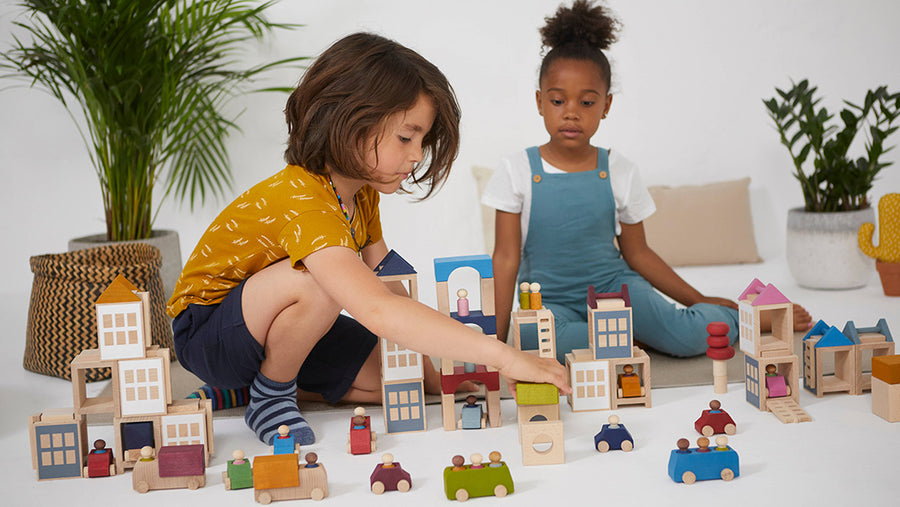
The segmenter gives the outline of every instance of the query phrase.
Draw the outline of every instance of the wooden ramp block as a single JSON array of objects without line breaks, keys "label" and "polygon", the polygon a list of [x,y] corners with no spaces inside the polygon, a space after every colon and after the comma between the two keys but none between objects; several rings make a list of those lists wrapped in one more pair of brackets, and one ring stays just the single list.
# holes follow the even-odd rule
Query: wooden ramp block
[{"label": "wooden ramp block", "polygon": [[807,422],[811,421],[811,417],[791,398],[782,398],[778,399],[769,399],[767,403],[767,408],[783,423],[792,423]]}]

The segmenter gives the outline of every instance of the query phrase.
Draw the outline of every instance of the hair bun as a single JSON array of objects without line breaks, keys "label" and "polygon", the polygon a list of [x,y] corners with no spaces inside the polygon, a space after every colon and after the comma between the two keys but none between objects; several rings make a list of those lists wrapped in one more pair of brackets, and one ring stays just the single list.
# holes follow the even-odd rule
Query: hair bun
[{"label": "hair bun", "polygon": [[620,23],[613,16],[609,9],[599,5],[594,6],[590,0],[576,0],[571,7],[560,6],[553,17],[545,18],[546,25],[540,29],[543,45],[550,48],[555,48],[570,43],[581,43],[600,50],[605,50],[617,40],[617,33],[620,28]]}]

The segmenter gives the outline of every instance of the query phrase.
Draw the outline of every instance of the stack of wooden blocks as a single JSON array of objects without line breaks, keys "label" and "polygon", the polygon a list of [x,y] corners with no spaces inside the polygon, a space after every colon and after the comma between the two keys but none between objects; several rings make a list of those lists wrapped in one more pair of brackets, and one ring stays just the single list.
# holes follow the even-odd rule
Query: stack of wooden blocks
[{"label": "stack of wooden blocks", "polygon": [[872,410],[874,414],[890,422],[900,422],[900,355],[874,357],[872,361]]}]

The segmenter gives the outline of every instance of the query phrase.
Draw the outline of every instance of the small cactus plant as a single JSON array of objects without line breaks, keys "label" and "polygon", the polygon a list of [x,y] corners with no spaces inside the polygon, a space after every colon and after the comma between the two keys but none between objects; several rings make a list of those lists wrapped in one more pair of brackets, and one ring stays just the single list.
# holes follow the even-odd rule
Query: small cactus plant
[{"label": "small cactus plant", "polygon": [[900,193],[891,193],[883,196],[880,200],[878,206],[879,238],[879,245],[875,247],[872,241],[875,225],[871,223],[865,223],[861,225],[858,234],[859,247],[867,256],[872,257],[883,263],[900,263]]}]

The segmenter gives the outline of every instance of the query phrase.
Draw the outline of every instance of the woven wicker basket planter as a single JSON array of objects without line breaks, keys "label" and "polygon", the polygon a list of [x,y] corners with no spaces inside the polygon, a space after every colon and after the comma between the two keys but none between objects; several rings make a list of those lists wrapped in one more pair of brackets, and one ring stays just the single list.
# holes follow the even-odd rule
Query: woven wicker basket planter
[{"label": "woven wicker basket planter", "polygon": [[[119,273],[136,286],[150,293],[152,343],[172,348],[172,330],[165,313],[165,298],[160,277],[161,255],[156,247],[140,243],[123,243],[58,254],[50,254],[31,257],[30,264],[34,277],[29,309],[23,367],[34,372],[71,380],[70,363],[81,350],[98,347],[97,326],[94,302]],[[109,378],[111,372],[107,369],[89,371],[87,377],[90,382]]]}]

